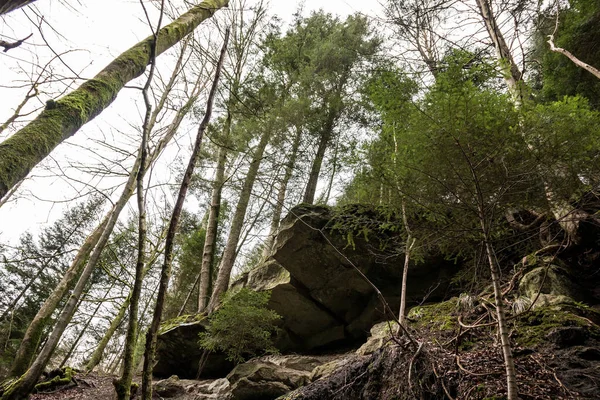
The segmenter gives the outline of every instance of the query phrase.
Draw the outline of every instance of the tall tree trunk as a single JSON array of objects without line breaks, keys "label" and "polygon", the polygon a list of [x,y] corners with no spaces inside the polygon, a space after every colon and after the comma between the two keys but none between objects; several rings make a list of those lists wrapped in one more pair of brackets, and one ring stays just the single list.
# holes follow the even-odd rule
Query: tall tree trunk
[{"label": "tall tree trunk", "polygon": [[216,68],[214,80],[208,97],[205,115],[200,124],[192,153],[182,181],[176,202],[169,225],[165,246],[164,259],[155,307],[152,321],[146,337],[146,345],[144,357],[144,366],[142,378],[142,398],[145,400],[151,400],[152,396],[152,372],[154,365],[154,356],[158,331],[160,326],[170,275],[175,235],[177,230],[180,217],[185,199],[199,155],[202,141],[204,133],[209,124],[213,106],[214,99],[217,89],[226,52],[229,36],[229,29],[226,29],[224,42]]},{"label": "tall tree trunk", "polygon": [[34,2],[36,0],[0,0],[0,15],[3,15],[27,5]]},{"label": "tall tree trunk", "polygon": [[496,51],[497,57],[503,70],[503,77],[513,98],[518,105],[522,104],[524,98],[522,80],[522,72],[515,62],[509,47],[498,25],[497,19],[494,14],[490,0],[475,0],[489,36],[493,43]]},{"label": "tall tree trunk", "polygon": [[331,195],[331,193],[336,173],[337,173],[337,169],[339,149],[339,136],[336,141],[332,163],[332,171],[328,186],[323,201],[324,204],[327,204]]},{"label": "tall tree trunk", "polygon": [[319,175],[327,148],[331,138],[332,132],[329,130],[325,130],[321,133],[315,157],[313,161],[307,185],[303,199],[303,203],[313,204],[316,193]]},{"label": "tall tree trunk", "polygon": [[[140,146],[140,167],[137,175],[136,186],[138,213],[138,236],[137,257],[134,282],[130,303],[128,325],[124,346],[123,372],[119,380],[113,381],[118,400],[130,400],[131,386],[134,370],[133,364],[138,334],[138,307],[141,294],[144,275],[145,255],[145,246],[147,230],[144,185],[145,166],[147,157],[147,144],[149,139],[152,121],[152,107],[148,94],[156,66],[157,33],[153,31],[154,41],[151,53],[151,66],[148,77],[142,91],[146,111],[142,129],[142,138]],[[160,4],[160,14],[156,31],[160,29],[164,12],[164,0]]]},{"label": "tall tree trunk", "polygon": [[234,265],[237,254],[236,249],[242,230],[251,194],[265,150],[271,135],[271,130],[269,126],[262,134],[260,141],[255,150],[249,167],[232,221],[230,231],[220,264],[218,274],[207,310],[209,314],[213,312],[220,303],[221,297],[228,288],[232,270]]},{"label": "tall tree trunk", "polygon": [[279,229],[280,222],[286,196],[288,183],[292,176],[295,167],[297,156],[301,141],[302,133],[302,128],[296,125],[296,133],[292,147],[292,150],[287,164],[286,165],[284,175],[279,187],[277,199],[273,211],[273,216],[271,222],[270,230],[264,244],[263,255],[263,259],[269,257],[272,252],[275,238]]},{"label": "tall tree trunk", "polygon": [[[212,189],[210,210],[208,220],[203,251],[199,286],[198,313],[204,312],[208,303],[210,294],[210,276],[211,266],[214,260],[214,256],[217,239],[218,227],[221,204],[221,195],[225,179],[225,169],[228,149],[224,147],[219,147],[218,154],[215,178]],[[228,138],[231,124],[231,114],[228,113],[224,128],[224,132]]]},{"label": "tall tree trunk", "polygon": [[[152,49],[155,43],[154,36],[150,36],[124,52],[93,78],[85,82],[77,89],[56,101],[49,101],[44,111],[26,126],[0,144],[0,199],[4,197],[12,187],[27,176],[33,167],[43,159],[60,143],[74,134],[85,124],[98,115],[113,102],[120,90],[131,80],[143,74],[151,60]],[[156,57],[180,41],[197,27],[200,23],[209,18],[219,9],[228,5],[228,0],[205,0],[159,31],[156,43]]]}]

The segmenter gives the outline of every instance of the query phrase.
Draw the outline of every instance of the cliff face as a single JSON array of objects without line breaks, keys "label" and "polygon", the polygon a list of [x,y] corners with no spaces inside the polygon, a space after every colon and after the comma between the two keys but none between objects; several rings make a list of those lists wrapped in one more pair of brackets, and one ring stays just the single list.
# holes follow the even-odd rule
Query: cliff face
[{"label": "cliff face", "polygon": [[[185,383],[183,391],[196,393],[193,398],[246,399],[338,399],[434,399],[457,398],[466,399],[503,398],[505,383],[503,364],[497,337],[491,292],[485,289],[477,295],[462,295],[450,298],[447,294],[467,291],[460,288],[450,288],[450,281],[459,267],[433,254],[409,269],[408,298],[415,304],[427,296],[427,304],[413,307],[408,316],[410,336],[392,337],[397,330],[392,321],[374,325],[390,318],[375,290],[365,277],[378,287],[391,310],[397,310],[401,278],[402,254],[393,254],[373,238],[355,237],[349,242],[348,236],[331,228],[332,211],[324,207],[298,206],[283,221],[273,254],[266,262],[238,278],[232,286],[271,291],[270,307],[282,316],[282,333],[278,339],[282,358],[260,358],[235,367],[220,365],[216,354],[211,375],[225,377],[206,384]],[[600,315],[595,307],[600,301],[594,276],[600,275],[592,251],[571,250],[564,256],[541,254],[525,257],[506,274],[503,288],[510,311],[511,343],[514,347],[520,395],[525,399],[600,398]],[[168,324],[159,339],[158,375],[194,378],[198,357],[197,334],[203,330],[202,317]],[[358,350],[338,355],[339,350],[360,347]]]}]

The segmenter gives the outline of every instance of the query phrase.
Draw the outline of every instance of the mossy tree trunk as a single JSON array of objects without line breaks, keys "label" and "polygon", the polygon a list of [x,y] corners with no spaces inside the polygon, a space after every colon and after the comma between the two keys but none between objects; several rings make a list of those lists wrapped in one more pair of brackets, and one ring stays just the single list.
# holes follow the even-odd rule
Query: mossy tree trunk
[{"label": "mossy tree trunk", "polygon": [[27,5],[34,2],[36,0],[0,0],[0,15],[3,15]]},{"label": "mossy tree trunk", "polygon": [[[210,208],[203,251],[199,285],[198,310],[199,313],[204,312],[208,303],[210,295],[210,284],[211,266],[213,263],[218,231],[219,217],[221,206],[221,195],[225,179],[225,169],[228,150],[224,147],[220,147],[218,153],[215,179],[213,183]],[[231,122],[231,116],[229,113],[225,124],[227,132],[229,131]]]},{"label": "mossy tree trunk", "polygon": [[[121,89],[131,80],[143,74],[151,59],[154,37],[150,36],[120,55],[93,78],[85,82],[77,89],[56,101],[49,101],[45,109],[33,121],[0,144],[0,199],[4,197],[12,187],[27,176],[33,167],[43,159],[60,143],[74,134],[85,124],[93,119],[112,103]],[[156,43],[156,56],[160,55],[192,32],[199,24],[213,15],[215,11],[228,5],[228,0],[205,0],[159,31]]]},{"label": "mossy tree trunk", "polygon": [[154,356],[158,332],[160,325],[170,277],[175,237],[186,196],[199,157],[203,137],[211,118],[214,100],[216,93],[223,63],[225,58],[230,31],[227,28],[223,45],[216,68],[214,80],[207,101],[205,115],[199,126],[193,150],[186,168],[169,224],[165,244],[164,258],[153,317],[152,321],[146,336],[146,344],[144,356],[144,365],[142,377],[142,386],[141,395],[143,400],[152,400],[152,372],[154,365]]}]

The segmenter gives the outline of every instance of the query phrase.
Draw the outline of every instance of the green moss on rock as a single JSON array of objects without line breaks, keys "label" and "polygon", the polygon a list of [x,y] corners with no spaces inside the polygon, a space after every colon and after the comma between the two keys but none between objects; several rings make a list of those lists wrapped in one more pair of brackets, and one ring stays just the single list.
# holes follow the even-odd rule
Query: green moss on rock
[{"label": "green moss on rock", "polygon": [[548,339],[548,335],[553,329],[565,327],[580,327],[585,329],[588,333],[590,337],[600,339],[600,327],[591,321],[600,319],[600,313],[597,312],[586,306],[575,304],[570,304],[566,305],[558,305],[543,307],[524,314],[516,319],[515,342],[518,346],[529,347],[535,347],[547,343]]},{"label": "green moss on rock", "polygon": [[206,318],[206,314],[193,314],[189,315],[184,315],[164,321],[160,326],[158,333],[160,335],[165,333],[179,326],[187,324],[193,324],[198,323],[202,321]]},{"label": "green moss on rock", "polygon": [[59,370],[51,379],[41,382],[35,385],[35,390],[39,392],[44,391],[51,390],[61,386],[67,385],[72,382],[73,378],[77,372],[70,367],[64,367]]},{"label": "green moss on rock", "polygon": [[457,325],[458,298],[454,297],[449,300],[439,303],[423,306],[418,306],[411,309],[408,315],[408,320],[417,328],[424,328],[433,331],[447,331],[455,329]]}]

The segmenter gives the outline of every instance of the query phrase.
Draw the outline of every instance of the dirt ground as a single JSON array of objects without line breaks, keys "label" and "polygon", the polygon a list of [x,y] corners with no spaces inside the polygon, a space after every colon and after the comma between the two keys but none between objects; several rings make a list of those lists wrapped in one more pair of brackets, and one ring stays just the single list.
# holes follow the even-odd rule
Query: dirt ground
[{"label": "dirt ground", "polygon": [[112,382],[115,376],[92,374],[87,375],[79,374],[75,376],[76,384],[73,383],[67,387],[59,388],[51,392],[45,393],[38,393],[31,396],[30,400],[114,400],[115,396],[114,389]]}]

